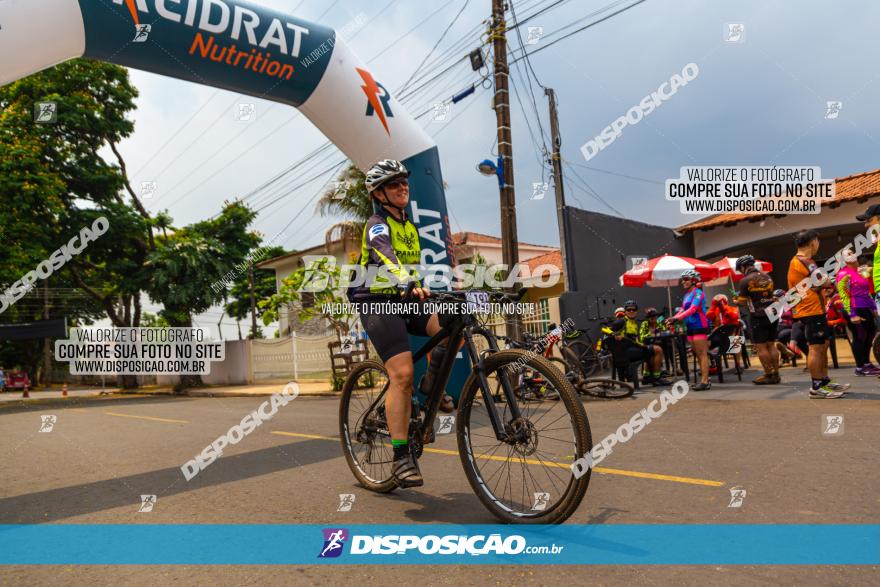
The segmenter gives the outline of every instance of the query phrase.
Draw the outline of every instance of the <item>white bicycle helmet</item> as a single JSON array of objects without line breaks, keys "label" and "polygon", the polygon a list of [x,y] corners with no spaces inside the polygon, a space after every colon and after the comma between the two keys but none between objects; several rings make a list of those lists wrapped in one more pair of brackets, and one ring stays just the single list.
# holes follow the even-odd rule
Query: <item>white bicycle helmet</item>
[{"label": "white bicycle helmet", "polygon": [[409,177],[410,173],[402,163],[396,160],[386,159],[376,162],[367,172],[365,178],[365,185],[368,193],[371,193],[386,183],[394,179],[402,177]]},{"label": "white bicycle helmet", "polygon": [[702,281],[700,273],[694,269],[688,269],[682,272],[680,277],[680,281],[684,279],[691,279],[694,283],[698,283]]}]

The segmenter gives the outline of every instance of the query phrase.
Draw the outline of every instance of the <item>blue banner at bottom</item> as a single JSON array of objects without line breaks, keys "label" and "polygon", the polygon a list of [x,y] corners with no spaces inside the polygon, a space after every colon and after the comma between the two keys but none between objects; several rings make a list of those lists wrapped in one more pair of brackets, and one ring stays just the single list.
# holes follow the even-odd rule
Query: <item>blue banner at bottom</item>
[{"label": "blue banner at bottom", "polygon": [[494,564],[728,565],[880,565],[880,525],[622,525],[505,526],[495,525],[359,525],[337,526],[309,525],[100,525],[50,524],[42,525],[0,525],[0,564],[153,564],[222,565],[245,564]]}]

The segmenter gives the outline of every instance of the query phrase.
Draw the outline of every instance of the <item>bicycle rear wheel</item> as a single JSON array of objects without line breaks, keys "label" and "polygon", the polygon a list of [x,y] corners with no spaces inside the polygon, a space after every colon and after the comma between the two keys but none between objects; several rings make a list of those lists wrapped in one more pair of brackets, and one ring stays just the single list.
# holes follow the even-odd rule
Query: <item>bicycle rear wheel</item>
[{"label": "bicycle rear wheel", "polygon": [[[576,479],[570,467],[573,461],[592,449],[589,421],[574,389],[559,370],[544,358],[521,350],[504,350],[487,357],[484,364],[490,388],[484,394],[474,374],[466,381],[459,403],[457,432],[459,452],[465,473],[472,488],[486,508],[504,523],[552,524],[562,522],[572,515],[580,504],[589,485],[590,471]],[[509,404],[489,402],[492,395],[500,392],[502,377],[516,378],[520,370],[536,373],[559,395],[560,401],[517,401],[522,417],[514,419]],[[494,408],[504,429],[504,440],[497,439],[489,413]]]},{"label": "bicycle rear wheel", "polygon": [[392,475],[393,452],[384,409],[384,397],[390,381],[385,367],[377,361],[367,360],[357,364],[347,377],[343,386],[339,415],[340,437],[344,456],[353,474],[362,485],[369,490],[383,493],[392,491],[397,485]]},{"label": "bicycle rear wheel", "polygon": [[599,360],[596,351],[589,345],[581,341],[576,341],[561,347],[561,351],[564,358],[570,369],[584,378],[590,377],[599,369]]}]

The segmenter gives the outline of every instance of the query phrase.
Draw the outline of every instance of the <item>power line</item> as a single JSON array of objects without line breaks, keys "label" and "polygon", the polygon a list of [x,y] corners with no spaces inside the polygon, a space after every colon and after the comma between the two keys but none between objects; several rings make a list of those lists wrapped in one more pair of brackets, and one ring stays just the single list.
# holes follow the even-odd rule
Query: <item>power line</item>
[{"label": "power line", "polygon": [[517,85],[513,76],[510,76],[511,86],[514,91],[514,96],[519,106],[521,111],[533,145],[539,167],[542,167],[542,182],[544,177],[543,172],[545,168],[543,158],[546,153],[546,147],[544,144],[539,146],[534,134],[530,123],[518,91]]},{"label": "power line", "polygon": [[421,69],[437,48],[451,28],[455,25],[461,15],[467,7],[470,0],[466,0],[459,11],[443,31],[438,39],[427,54],[420,63],[407,80],[401,87],[400,92],[406,91],[405,90],[416,75]]},{"label": "power line", "polygon": [[316,21],[320,21],[338,2],[340,0],[334,0],[328,7],[325,11],[321,13],[321,15],[317,17]]},{"label": "power line", "polygon": [[[537,100],[535,97],[532,86],[528,79],[529,71],[536,82],[543,90],[545,88],[538,78],[533,68],[529,59],[529,55],[521,35],[520,27],[514,27],[525,61],[526,69],[526,76],[527,88],[531,97],[531,101],[535,112],[536,119],[541,135],[542,142],[546,154],[546,134],[543,128],[540,115],[537,108]],[[516,21],[516,16],[514,4],[511,4],[510,7],[512,15]]]},{"label": "power line", "polygon": [[[593,188],[570,166],[568,166],[568,170],[580,181],[581,185],[586,188],[587,192],[617,214],[620,218],[626,218],[626,216],[619,210],[612,205]],[[567,161],[563,160],[563,163],[568,163]]]},{"label": "power line", "polygon": [[368,28],[370,24],[371,24],[393,4],[394,4],[396,0],[390,0],[382,9],[371,18],[357,31],[348,39],[345,39],[346,42],[350,42],[362,32]]},{"label": "power line", "polygon": [[[549,43],[545,44],[531,52],[529,55],[533,55],[550,47],[563,40],[601,23],[638,5],[645,2],[647,0],[636,0],[635,2],[600,19],[590,23],[572,32]],[[524,56],[520,56],[513,60],[514,63],[524,58]]]},{"label": "power line", "polygon": [[130,175],[132,179],[136,178],[140,172],[147,168],[147,167],[160,153],[164,152],[165,148],[182,132],[184,128],[188,126],[195,118],[216,96],[220,94],[220,90],[215,90],[213,94],[184,122],[173,135],[172,135],[155,151],[151,157],[134,172]]},{"label": "power line", "polygon": [[[386,51],[392,47],[398,42],[410,34],[419,27],[436,14],[452,1],[451,0],[445,4],[439,9],[421,21],[409,31],[390,44],[383,50],[379,53],[371,58],[367,63],[371,62],[377,58]],[[234,137],[225,143],[224,146],[227,145],[238,136],[251,129],[254,126],[248,125]],[[208,131],[206,129],[190,143],[185,151],[187,150],[198,140]],[[166,167],[166,168],[161,171],[159,175],[165,172],[173,163],[173,162]],[[179,198],[173,202],[172,205],[180,201],[181,198]],[[391,5],[390,1],[385,8]],[[277,127],[272,134],[278,130]],[[219,117],[213,122],[216,122],[220,117]],[[270,108],[274,107],[274,103]],[[277,175],[275,179],[279,179]],[[158,199],[153,201],[155,202],[159,200]],[[221,118],[223,114],[221,112]],[[240,97],[235,99],[238,100]],[[260,140],[264,140],[265,136],[264,138]],[[220,150],[222,150],[222,146]]]},{"label": "power line", "polygon": [[597,172],[610,175],[653,184],[660,185],[665,185],[665,183],[661,181],[615,172],[593,167],[586,165],[565,160],[569,165],[574,165]]},{"label": "power line", "polygon": [[369,63],[385,53],[410,34],[420,27],[426,22],[445,8],[453,1],[449,0],[443,5],[414,26],[408,31],[404,35],[400,36],[378,53],[372,57],[366,62]]}]

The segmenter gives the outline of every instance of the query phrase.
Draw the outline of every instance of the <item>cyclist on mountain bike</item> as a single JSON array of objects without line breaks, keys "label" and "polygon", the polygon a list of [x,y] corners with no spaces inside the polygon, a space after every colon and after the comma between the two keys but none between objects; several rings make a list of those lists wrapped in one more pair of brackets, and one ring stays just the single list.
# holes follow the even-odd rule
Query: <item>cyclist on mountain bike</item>
[{"label": "cyclist on mountain bike", "polygon": [[[392,295],[392,304],[399,304],[393,313],[371,313],[369,304],[361,304],[360,319],[388,372],[390,382],[385,401],[385,412],[393,448],[392,473],[399,487],[412,487],[424,485],[415,455],[410,450],[408,432],[411,414],[414,371],[412,353],[407,335],[432,336],[441,330],[440,316],[420,311],[431,290],[422,287],[417,275],[405,266],[420,263],[419,233],[406,214],[405,209],[409,202],[408,169],[396,160],[380,160],[366,172],[365,185],[378,211],[369,218],[363,231],[360,262],[367,270],[370,266],[387,269],[392,279],[377,273],[375,279],[350,291],[350,298],[359,301],[375,300],[388,301]],[[430,379],[445,352],[443,342],[431,352],[429,370],[420,385],[421,389],[430,389]],[[403,304],[399,299],[400,286],[416,280],[413,296],[418,299],[416,311],[411,311],[412,304]],[[451,411],[451,399],[447,396],[441,409]]]}]

